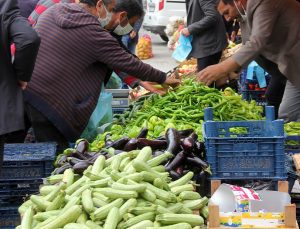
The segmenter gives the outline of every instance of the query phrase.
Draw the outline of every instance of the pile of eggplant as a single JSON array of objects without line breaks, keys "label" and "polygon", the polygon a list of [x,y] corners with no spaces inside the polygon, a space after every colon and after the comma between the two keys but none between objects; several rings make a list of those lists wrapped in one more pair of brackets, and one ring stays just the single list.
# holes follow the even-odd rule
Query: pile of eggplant
[{"label": "pile of eggplant", "polygon": [[169,172],[172,179],[177,180],[190,171],[192,171],[196,174],[206,173],[209,169],[209,165],[205,160],[205,148],[203,142],[198,141],[198,137],[193,129],[178,131],[174,128],[169,128],[166,132],[165,136],[162,136],[156,139],[152,140],[146,138],[148,132],[148,128],[143,128],[136,138],[123,137],[115,141],[111,140],[109,133],[105,137],[105,147],[98,152],[88,152],[89,144],[85,139],[78,140],[74,149],[66,149],[62,155],[60,155],[56,162],[57,167],[52,174],[62,174],[67,168],[73,168],[75,173],[82,174],[83,172],[88,166],[93,164],[99,155],[104,155],[107,159],[114,155],[125,152],[142,149],[146,146],[151,147],[154,157],[158,156],[167,151],[174,155],[172,158],[165,162],[165,169]]}]

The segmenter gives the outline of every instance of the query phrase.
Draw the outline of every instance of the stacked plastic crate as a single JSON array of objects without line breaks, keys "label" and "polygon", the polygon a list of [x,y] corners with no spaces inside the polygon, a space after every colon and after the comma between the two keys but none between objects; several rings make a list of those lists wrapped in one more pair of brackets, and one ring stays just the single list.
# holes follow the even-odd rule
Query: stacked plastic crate
[{"label": "stacked plastic crate", "polygon": [[211,179],[216,180],[251,180],[255,179],[260,180],[285,180],[287,176],[285,165],[284,140],[285,139],[283,125],[283,120],[274,120],[274,107],[266,107],[266,120],[256,121],[213,121],[213,109],[208,107],[205,111],[205,119],[203,135],[205,140],[205,144],[208,162],[211,166],[212,174]]},{"label": "stacked plastic crate", "polygon": [[18,212],[18,206],[30,195],[39,191],[39,187],[43,182],[43,178],[49,176],[54,169],[53,164],[56,152],[56,143],[35,143],[33,144],[6,144],[4,150],[4,160],[2,169],[0,175],[0,229],[6,229],[15,228],[15,226],[19,224],[20,218]]},{"label": "stacked plastic crate", "polygon": [[265,95],[271,76],[266,72],[259,66],[254,62],[241,72],[239,82],[239,93],[242,95],[243,99],[248,100],[246,101],[254,100],[256,101],[258,105],[263,105],[261,106],[267,105]]}]

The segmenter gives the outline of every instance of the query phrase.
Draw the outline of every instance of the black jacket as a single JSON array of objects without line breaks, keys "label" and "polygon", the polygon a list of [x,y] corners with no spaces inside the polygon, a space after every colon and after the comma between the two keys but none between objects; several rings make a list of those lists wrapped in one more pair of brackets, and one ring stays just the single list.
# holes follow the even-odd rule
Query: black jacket
[{"label": "black jacket", "polygon": [[189,32],[193,35],[192,47],[192,51],[190,56],[197,58],[201,58],[215,54],[225,49],[227,45],[227,41],[225,27],[221,16],[216,9],[216,0],[186,0],[187,19],[187,23]]},{"label": "black jacket", "polygon": [[[22,92],[18,84],[18,80],[29,82],[34,66],[35,59],[38,51],[40,40],[35,31],[31,27],[27,21],[27,19],[22,17],[19,10],[17,0],[0,0],[0,105],[0,135],[8,133],[22,129],[24,127],[23,106]],[[13,64],[10,48],[12,43],[14,43],[16,47],[16,51]]]}]

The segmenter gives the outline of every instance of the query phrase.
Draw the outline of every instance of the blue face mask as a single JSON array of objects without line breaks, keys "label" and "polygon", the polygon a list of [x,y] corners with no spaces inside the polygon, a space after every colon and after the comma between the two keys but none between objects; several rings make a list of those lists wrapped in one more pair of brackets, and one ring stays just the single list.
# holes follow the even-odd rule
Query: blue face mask
[{"label": "blue face mask", "polygon": [[108,11],[104,4],[103,5],[104,9],[106,13],[106,14],[105,18],[101,18],[99,12],[98,15],[99,15],[98,19],[102,28],[103,28],[108,25],[111,20],[112,16],[112,14],[113,13],[109,12]]},{"label": "blue face mask", "polygon": [[236,8],[240,15],[241,20],[244,22],[248,21],[247,20],[247,14],[245,9],[243,5],[241,5],[244,12],[244,13],[243,15],[237,6],[236,1],[233,1]]}]

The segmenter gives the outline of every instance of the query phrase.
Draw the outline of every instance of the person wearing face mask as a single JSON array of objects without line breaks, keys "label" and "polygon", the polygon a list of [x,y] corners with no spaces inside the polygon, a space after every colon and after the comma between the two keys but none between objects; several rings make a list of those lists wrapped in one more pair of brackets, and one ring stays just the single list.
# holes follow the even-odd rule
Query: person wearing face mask
[{"label": "person wearing face mask", "polygon": [[[56,4],[51,7],[40,16],[35,28],[42,40],[32,78],[24,95],[26,110],[33,127],[37,142],[50,141],[57,141],[59,152],[68,146],[68,142],[73,142],[79,137],[86,126],[99,98],[102,83],[107,82],[111,74],[110,69],[117,69],[145,80],[168,84],[176,84],[180,82],[173,78],[167,78],[166,74],[142,62],[125,51],[120,45],[116,39],[112,37],[108,30],[120,33],[120,26],[127,29],[126,18],[130,18],[132,13],[138,16],[143,15],[143,10],[136,0],[81,0],[79,4]],[[126,11],[120,10],[123,4],[128,5],[130,10]]]},{"label": "person wearing face mask", "polygon": [[[219,0],[217,8],[220,14],[224,16],[227,20],[237,19],[241,21],[241,31],[243,36],[247,36],[246,42],[236,54],[219,64],[210,66],[202,71],[198,75],[198,80],[205,82],[208,85],[219,79],[227,77],[229,73],[236,71],[246,66],[253,60],[259,58],[267,64],[269,68],[269,73],[279,79],[280,83],[276,85],[282,90],[284,86],[283,75],[287,80],[279,110],[279,118],[283,118],[286,121],[300,121],[300,79],[299,75],[300,69],[300,3],[294,0]],[[280,91],[276,92],[273,88],[273,93],[280,93]]]}]

